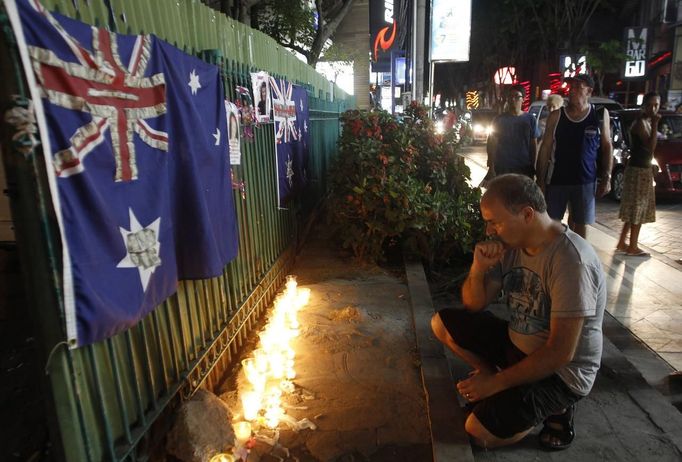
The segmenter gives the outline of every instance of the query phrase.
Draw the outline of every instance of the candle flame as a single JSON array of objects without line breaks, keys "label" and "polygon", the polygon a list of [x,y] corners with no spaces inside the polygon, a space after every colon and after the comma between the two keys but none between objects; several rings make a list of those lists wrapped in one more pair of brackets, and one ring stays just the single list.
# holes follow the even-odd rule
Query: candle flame
[{"label": "candle flame", "polygon": [[[240,394],[242,402],[244,420],[249,421],[256,420],[270,428],[275,429],[285,414],[281,404],[282,389],[289,393],[295,388],[291,382],[296,376],[294,361],[296,354],[290,343],[300,334],[300,325],[296,313],[309,302],[310,288],[298,288],[295,275],[286,276],[285,290],[274,299],[272,312],[265,327],[259,334],[260,348],[253,350],[253,357],[248,357],[241,362],[244,374],[253,388]],[[251,435],[251,424],[247,422],[240,422],[234,426],[238,440],[246,434]]]}]

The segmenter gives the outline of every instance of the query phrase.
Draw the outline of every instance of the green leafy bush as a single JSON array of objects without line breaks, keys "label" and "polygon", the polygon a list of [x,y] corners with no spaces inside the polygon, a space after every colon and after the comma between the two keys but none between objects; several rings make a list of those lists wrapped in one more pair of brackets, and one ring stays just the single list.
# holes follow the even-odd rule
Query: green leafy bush
[{"label": "green leafy bush", "polygon": [[457,143],[454,131],[444,136],[436,134],[432,122],[423,106],[413,103],[405,112],[404,119],[400,122],[386,112],[347,111],[342,117],[344,128],[339,141],[339,154],[331,173],[331,188],[328,203],[328,221],[336,235],[342,239],[344,247],[351,248],[359,259],[377,261],[384,259],[386,247],[401,242],[429,261],[444,260],[467,253],[482,234],[482,224],[478,209],[480,190],[469,186],[467,182],[471,172],[456,154]]}]

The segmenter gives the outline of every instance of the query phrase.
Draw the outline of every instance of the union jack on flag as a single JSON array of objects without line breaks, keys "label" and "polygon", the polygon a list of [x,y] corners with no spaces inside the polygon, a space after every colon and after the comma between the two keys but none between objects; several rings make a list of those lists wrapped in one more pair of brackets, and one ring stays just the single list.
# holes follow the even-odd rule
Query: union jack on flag
[{"label": "union jack on flag", "polygon": [[271,86],[273,105],[273,111],[276,131],[275,138],[277,143],[285,143],[298,140],[298,132],[296,124],[296,110],[295,103],[292,98],[293,84],[283,79],[276,79],[271,77]]},{"label": "union jack on flag", "polygon": [[151,35],[131,36],[115,34],[48,11],[36,0],[5,0],[36,106],[53,204],[58,218],[62,242],[64,305],[67,337],[72,347],[95,343],[133,325],[176,290],[178,279],[206,278],[218,275],[237,252],[237,227],[230,181],[224,100],[219,69],[186,54]]}]

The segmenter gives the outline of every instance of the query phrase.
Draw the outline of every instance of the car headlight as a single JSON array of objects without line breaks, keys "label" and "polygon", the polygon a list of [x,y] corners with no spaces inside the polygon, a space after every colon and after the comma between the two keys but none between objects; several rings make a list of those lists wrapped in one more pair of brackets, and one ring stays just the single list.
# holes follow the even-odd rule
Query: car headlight
[{"label": "car headlight", "polygon": [[476,124],[473,127],[474,132],[477,133],[481,133],[485,131],[485,128],[482,126],[484,125]]},{"label": "car headlight", "polygon": [[486,131],[485,129],[487,135],[490,135],[491,134],[493,130],[492,125],[489,125],[486,129]]}]

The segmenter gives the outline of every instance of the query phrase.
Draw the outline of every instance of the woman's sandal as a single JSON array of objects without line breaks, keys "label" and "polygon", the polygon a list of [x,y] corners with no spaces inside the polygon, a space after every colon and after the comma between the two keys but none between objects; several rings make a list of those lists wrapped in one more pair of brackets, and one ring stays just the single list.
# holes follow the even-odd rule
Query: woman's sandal
[{"label": "woman's sandal", "polygon": [[[575,436],[574,423],[575,403],[567,408],[563,414],[557,415],[551,415],[546,418],[544,422],[544,426],[539,435],[539,441],[541,446],[546,449],[553,450],[560,450],[568,448],[571,444]],[[559,442],[553,443],[556,439]]]}]

